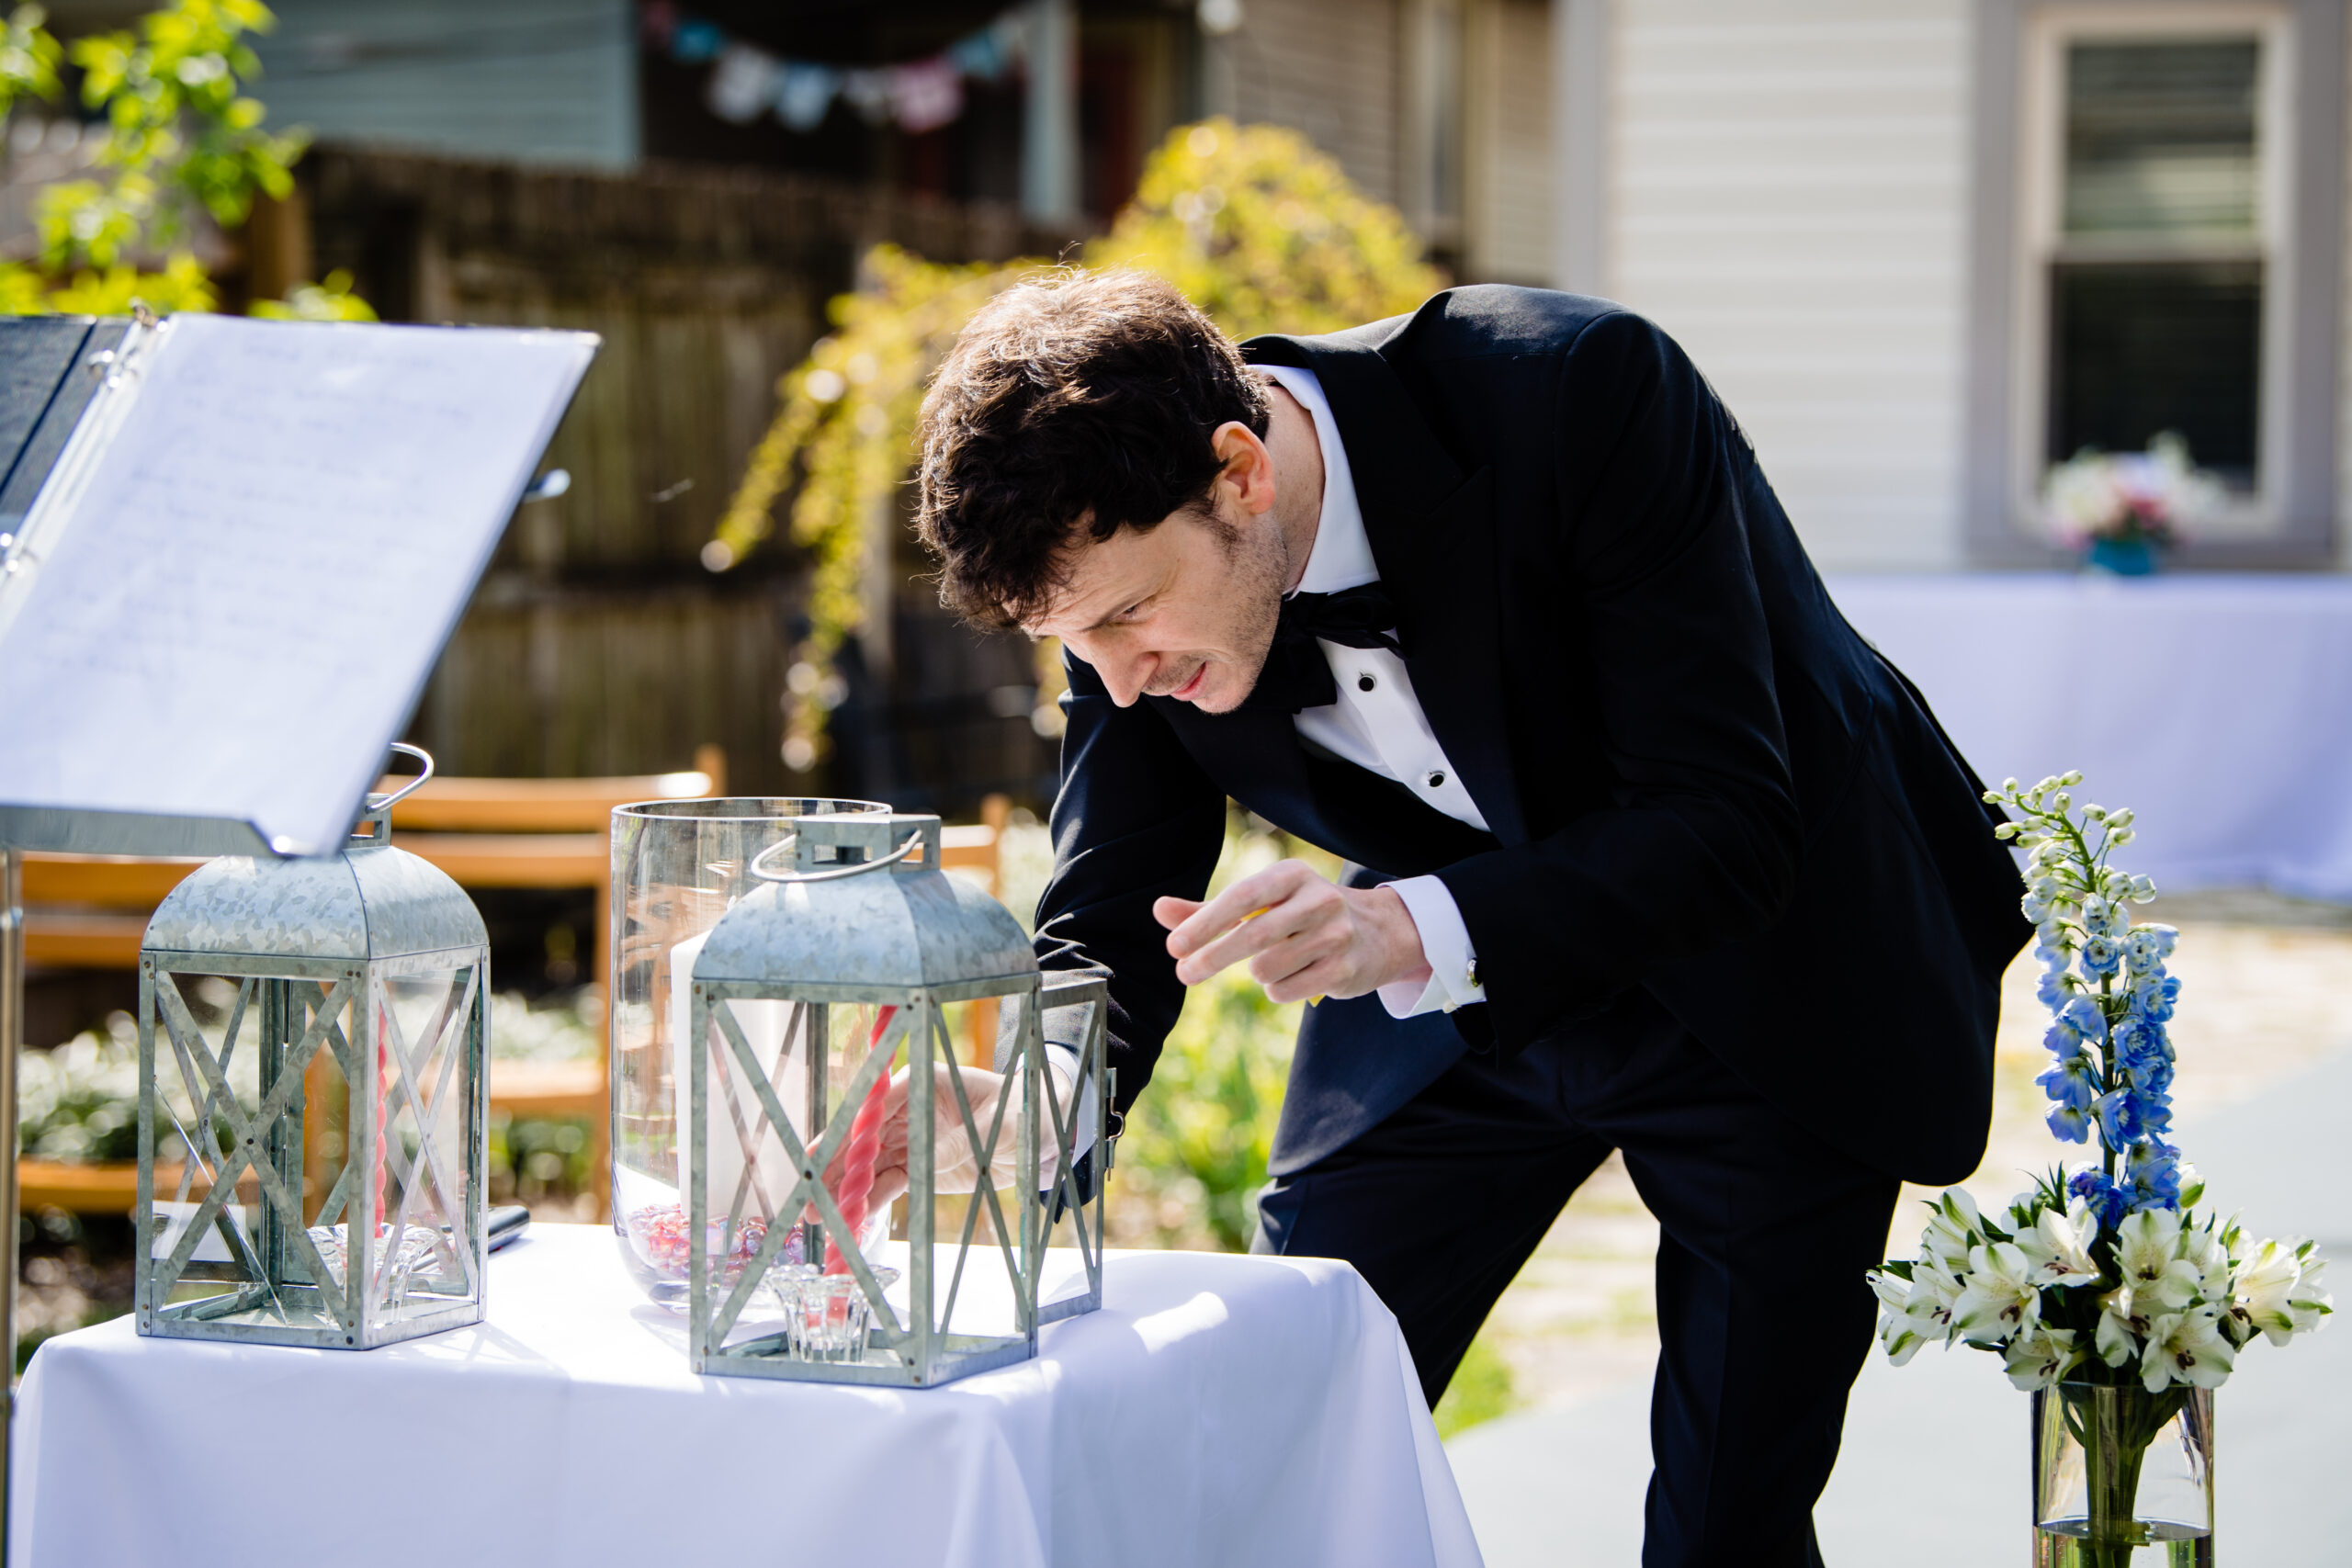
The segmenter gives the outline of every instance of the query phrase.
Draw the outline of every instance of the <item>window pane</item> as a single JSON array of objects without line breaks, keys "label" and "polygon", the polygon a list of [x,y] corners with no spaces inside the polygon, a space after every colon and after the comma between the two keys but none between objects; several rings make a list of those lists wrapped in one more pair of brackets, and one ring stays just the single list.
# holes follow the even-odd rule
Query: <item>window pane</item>
[{"label": "window pane", "polygon": [[2256,458],[2262,271],[2256,263],[2061,264],[2052,269],[2049,460],[2062,462],[2086,446],[2109,451],[2142,450],[2154,434],[2172,430],[2187,438],[2193,459],[2241,488],[2251,488]]},{"label": "window pane", "polygon": [[2256,40],[2239,39],[2161,42],[2075,43],[2068,50],[2064,228],[2070,236],[2229,231],[2251,233],[2256,216]]}]

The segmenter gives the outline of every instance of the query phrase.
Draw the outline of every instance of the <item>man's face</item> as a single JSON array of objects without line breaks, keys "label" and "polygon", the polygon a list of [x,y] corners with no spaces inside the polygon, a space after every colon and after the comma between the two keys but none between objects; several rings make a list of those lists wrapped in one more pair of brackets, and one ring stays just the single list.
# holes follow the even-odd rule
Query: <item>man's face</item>
[{"label": "man's face", "polygon": [[1033,637],[1057,636],[1100,674],[1114,701],[1126,707],[1145,694],[1171,696],[1214,714],[1237,708],[1254,686],[1271,647],[1287,569],[1280,532],[1269,512],[1250,512],[1222,479],[1213,492],[1227,526],[1182,510],[1146,532],[1126,526],[1099,543],[1081,535],[1069,563],[1069,581],[1044,614],[1025,626]]}]

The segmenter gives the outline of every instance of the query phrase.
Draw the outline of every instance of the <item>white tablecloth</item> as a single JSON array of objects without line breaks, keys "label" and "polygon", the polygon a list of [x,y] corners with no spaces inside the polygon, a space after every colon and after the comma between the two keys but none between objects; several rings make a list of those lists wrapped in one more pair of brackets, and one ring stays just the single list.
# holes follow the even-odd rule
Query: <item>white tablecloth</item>
[{"label": "white tablecloth", "polygon": [[128,1317],[48,1341],[34,1359],[19,1396],[9,1558],[15,1568],[268,1564],[560,1563],[566,1568],[741,1564],[1200,1565],[1476,1565],[1478,1551],[1393,1318],[1351,1268],[1340,1262],[1173,1253],[1113,1253],[1102,1311],[1046,1328],[1038,1359],[933,1390],[890,1391],[690,1375],[679,1322],[634,1295],[603,1227],[537,1226],[491,1264],[491,1319],[481,1326],[361,1354],[138,1338]]},{"label": "white tablecloth", "polygon": [[1830,590],[1848,617],[1923,689],[1950,734],[1989,784],[2081,769],[2087,781],[2076,797],[2136,809],[2141,835],[2120,859],[2169,890],[2256,884],[2307,897],[2352,900],[2352,577],[2179,574],[2142,580],[2036,574],[1836,578]]}]

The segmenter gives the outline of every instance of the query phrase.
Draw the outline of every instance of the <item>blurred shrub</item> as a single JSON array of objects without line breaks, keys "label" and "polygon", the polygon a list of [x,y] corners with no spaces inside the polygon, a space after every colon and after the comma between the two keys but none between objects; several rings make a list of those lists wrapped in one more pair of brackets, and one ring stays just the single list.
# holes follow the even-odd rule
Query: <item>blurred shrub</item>
[{"label": "blurred shrub", "polygon": [[1510,1366],[1483,1333],[1473,1341],[1432,1415],[1442,1440],[1517,1408],[1520,1403]]},{"label": "blurred shrub", "polygon": [[1267,1163],[1283,1095],[1301,1005],[1274,1005],[1244,970],[1235,967],[1193,988],[1154,1069],[1152,1082],[1130,1112],[1110,1189],[1116,1244],[1247,1251],[1257,1226],[1256,1194],[1267,1180]]},{"label": "blurred shrub", "polygon": [[[804,771],[822,757],[824,717],[841,688],[829,675],[835,650],[861,623],[867,530],[899,525],[905,485],[917,458],[912,434],[924,386],[968,318],[992,295],[1051,269],[1045,260],[949,267],[882,245],[865,256],[859,291],[834,299],[828,310],[834,328],[778,386],[779,405],[705,552],[706,565],[721,571],[744,558],[774,531],[775,505],[795,488],[787,533],[815,561],[809,634],[798,650],[785,751],[788,765]],[[1142,268],[1166,276],[1237,338],[1271,331],[1320,333],[1412,310],[1445,282],[1419,259],[1420,244],[1395,209],[1363,197],[1332,161],[1293,130],[1216,119],[1175,130],[1148,161],[1136,198],[1086,254],[1087,265]],[[1041,645],[1041,682],[1058,682],[1058,652]]]},{"label": "blurred shrub", "polygon": [[607,1050],[602,1001],[593,990],[583,989],[535,1005],[520,992],[498,993],[492,997],[490,1024],[492,1060],[543,1062],[596,1060]]},{"label": "blurred shrub", "polygon": [[[80,108],[96,117],[97,146],[85,175],[49,183],[34,198],[32,215],[40,248],[36,260],[0,262],[0,314],[65,312],[125,315],[136,300],[160,312],[210,310],[217,304],[212,284],[189,245],[195,225],[205,217],[227,231],[244,225],[256,197],[284,198],[292,189],[291,167],[308,147],[308,132],[267,129],[265,106],[243,89],[261,73],[246,37],[273,28],[276,19],[261,0],[168,0],[127,28],[91,33],[62,48],[39,5],[19,5],[0,27],[0,117],[26,100],[55,100],[64,89],[61,63],[78,70]],[[297,288],[288,303],[254,312],[308,320],[374,320],[374,312],[350,293],[347,279]]]},{"label": "blurred shrub", "polygon": [[137,1026],[128,1013],[110,1013],[103,1032],[85,1032],[54,1049],[24,1051],[18,1066],[20,1146],[26,1156],[67,1162],[127,1161],[137,1158],[139,1064]]},{"label": "blurred shrub", "polygon": [[[1237,965],[1192,988],[1146,1090],[1130,1113],[1107,1194],[1114,1244],[1246,1251],[1257,1226],[1255,1197],[1265,1183],[1272,1140],[1278,1122],[1303,1004],[1273,1004],[1243,967]],[[1226,845],[1211,884],[1212,893],[1283,858],[1304,858],[1330,874],[1339,869],[1334,858],[1276,831],[1237,809],[1230,815]]]}]

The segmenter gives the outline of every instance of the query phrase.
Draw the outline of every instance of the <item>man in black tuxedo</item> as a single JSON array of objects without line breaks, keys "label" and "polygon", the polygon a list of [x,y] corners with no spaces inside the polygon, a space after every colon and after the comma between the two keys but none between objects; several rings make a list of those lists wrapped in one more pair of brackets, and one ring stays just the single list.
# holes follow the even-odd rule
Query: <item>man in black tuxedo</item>
[{"label": "man in black tuxedo", "polygon": [[[1987,1123],[1998,976],[2024,941],[2019,879],[1974,779],[1913,688],[1838,615],[1731,416],[1679,349],[1651,323],[1600,299],[1498,286],[1452,289],[1407,316],[1327,336],[1231,343],[1161,283],[1118,274],[1067,276],[1001,295],[968,326],[925,400],[920,529],[941,558],[945,598],[972,620],[1062,637],[1069,680],[1053,877],[1038,908],[1041,954],[1109,969],[1118,1110],[1142,1091],[1188,985],[1240,962],[1276,1001],[1309,998],[1261,1207],[1261,1249],[1350,1259],[1396,1314],[1433,1403],[1487,1312],[1579,1183],[1616,1148],[1662,1228],[1646,1564],[1818,1562],[1811,1520],[1873,1323],[1863,1271],[1883,1254],[1898,1179],[1955,1181],[1980,1159]],[[1341,886],[1286,861],[1203,903],[1230,798],[1351,863]]]}]

